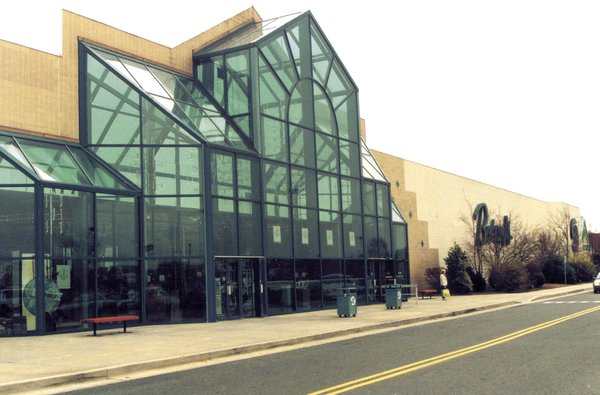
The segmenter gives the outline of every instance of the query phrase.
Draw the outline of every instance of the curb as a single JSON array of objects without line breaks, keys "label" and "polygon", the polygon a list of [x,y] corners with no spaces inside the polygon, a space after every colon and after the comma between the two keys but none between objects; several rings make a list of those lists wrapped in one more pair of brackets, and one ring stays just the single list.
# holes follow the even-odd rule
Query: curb
[{"label": "curb", "polygon": [[358,333],[364,333],[384,329],[399,327],[416,323],[461,315],[515,305],[523,303],[516,301],[512,301],[453,311],[409,319],[390,321],[361,327],[323,333],[289,339],[273,341],[226,349],[205,352],[196,354],[146,361],[124,365],[119,365],[73,373],[0,384],[0,394],[38,390],[50,387],[86,381],[96,379],[107,379],[116,376],[144,371],[213,360],[226,357],[311,342],[319,340],[332,339]]}]

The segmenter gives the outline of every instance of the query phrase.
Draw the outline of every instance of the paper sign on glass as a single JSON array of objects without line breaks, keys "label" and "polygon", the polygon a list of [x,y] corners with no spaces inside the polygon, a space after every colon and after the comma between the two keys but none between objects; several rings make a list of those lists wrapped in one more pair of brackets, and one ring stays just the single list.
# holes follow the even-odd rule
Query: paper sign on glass
[{"label": "paper sign on glass", "polygon": [[326,230],[326,241],[328,246],[333,246],[333,231],[331,230]]},{"label": "paper sign on glass", "polygon": [[273,225],[273,242],[276,243],[281,243],[281,227],[278,225]]},{"label": "paper sign on glass", "polygon": [[355,247],[356,246],[355,233],[354,231],[349,231],[349,244],[351,247]]},{"label": "paper sign on glass", "polygon": [[308,245],[309,243],[309,233],[308,228],[304,228],[304,226],[301,230],[302,244],[304,245]]}]

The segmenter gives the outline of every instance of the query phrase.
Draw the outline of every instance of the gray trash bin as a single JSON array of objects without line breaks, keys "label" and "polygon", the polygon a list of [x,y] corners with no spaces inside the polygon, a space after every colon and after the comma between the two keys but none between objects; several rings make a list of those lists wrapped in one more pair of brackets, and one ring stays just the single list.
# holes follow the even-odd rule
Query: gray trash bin
[{"label": "gray trash bin", "polygon": [[356,316],[357,312],[357,292],[356,288],[347,288],[339,288],[337,295],[337,313],[339,317],[352,317]]},{"label": "gray trash bin", "polygon": [[385,285],[385,291],[386,309],[400,309],[402,302],[402,286],[394,284],[392,285]]}]

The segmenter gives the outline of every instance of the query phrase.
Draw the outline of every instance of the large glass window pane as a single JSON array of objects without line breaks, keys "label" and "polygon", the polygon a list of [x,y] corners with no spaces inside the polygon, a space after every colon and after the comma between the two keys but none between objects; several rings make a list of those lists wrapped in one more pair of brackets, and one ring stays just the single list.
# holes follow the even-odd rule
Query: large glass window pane
[{"label": "large glass window pane", "polygon": [[313,168],[316,166],[315,159],[315,134],[313,131],[296,126],[290,125],[290,163]]},{"label": "large glass window pane", "polygon": [[200,197],[159,197],[145,199],[145,217],[144,221],[145,247],[145,256],[204,256],[204,217]]},{"label": "large glass window pane", "polygon": [[321,257],[327,258],[336,257],[342,257],[341,223],[341,219],[339,213],[326,211],[319,211],[319,215],[321,250]]},{"label": "large glass window pane", "polygon": [[338,177],[326,175],[318,172],[318,185],[319,207],[321,209],[337,211],[339,210],[339,196]]},{"label": "large glass window pane", "polygon": [[357,294],[357,303],[362,304],[366,304],[366,292],[365,269],[365,264],[363,260],[344,260],[345,270],[345,287],[349,287],[356,288]]},{"label": "large glass window pane", "polygon": [[334,307],[336,306],[338,290],[344,285],[344,277],[342,263],[340,260],[324,259],[322,262],[322,279],[323,297],[324,307]]},{"label": "large glass window pane", "polygon": [[314,98],[315,126],[318,131],[324,132],[333,135],[337,135],[337,131],[335,119],[332,107],[328,97],[318,84],[315,83],[313,86]]},{"label": "large glass window pane", "polygon": [[263,144],[263,156],[270,159],[288,162],[288,151],[287,128],[286,123],[262,116]]},{"label": "large glass window pane", "polygon": [[364,235],[365,245],[367,257],[379,257],[379,240],[377,232],[378,226],[377,222],[377,218],[373,217],[364,217]]},{"label": "large glass window pane", "polygon": [[163,260],[146,260],[147,273],[146,304],[147,318],[149,322],[167,322],[202,321],[206,319],[205,296],[205,270],[203,261],[194,259],[181,260],[177,259]]},{"label": "large glass window pane", "polygon": [[325,84],[333,55],[329,47],[318,30],[311,23],[311,46],[312,54],[313,78],[323,85]]},{"label": "large glass window pane", "polygon": [[25,255],[32,255],[35,251],[35,220],[34,216],[35,208],[35,196],[33,187],[7,187],[5,188],[0,188],[0,219],[0,257],[9,257]]},{"label": "large glass window pane", "polygon": [[375,187],[374,183],[363,181],[363,209],[365,215],[376,215]]},{"label": "large glass window pane", "polygon": [[314,129],[313,94],[313,87],[310,80],[301,80],[295,87],[290,99],[288,110],[288,121],[293,123],[310,129]]},{"label": "large glass window pane", "polygon": [[338,171],[338,154],[337,139],[316,132],[316,143],[317,165],[318,169],[330,172],[337,173]]},{"label": "large glass window pane", "polygon": [[400,224],[394,223],[392,226],[393,239],[392,242],[393,249],[391,250],[394,252],[393,256],[396,261],[408,261],[408,247],[407,228],[407,224]]},{"label": "large glass window pane", "polygon": [[[28,331],[33,331],[36,329],[35,322],[36,306],[35,293],[31,293],[32,289],[35,288],[34,267],[34,260],[32,256],[23,257],[22,259],[6,260],[0,260],[0,337],[11,336],[26,335]],[[26,287],[29,292],[25,292]]]},{"label": "large glass window pane", "polygon": [[28,169],[31,173],[35,173],[29,162],[25,157],[21,149],[16,145],[15,141],[12,137],[4,136],[0,135],[0,148],[4,149],[13,159],[18,161],[21,166]]},{"label": "large glass window pane", "polygon": [[96,315],[96,307],[104,303],[105,299],[98,295],[98,301],[96,301],[94,270],[93,260],[65,258],[61,259],[49,259],[44,261],[45,286],[45,323],[47,332],[52,332],[81,327],[80,319]]},{"label": "large glass window pane", "polygon": [[212,218],[213,220],[213,250],[215,255],[224,255],[229,256],[238,255],[237,241],[238,239],[238,229],[235,204],[235,200],[227,199],[213,198]]},{"label": "large glass window pane", "polygon": [[241,51],[233,54],[226,55],[225,59],[227,70],[227,112],[231,115],[250,113],[249,102],[249,60],[248,51]]},{"label": "large glass window pane", "polygon": [[265,184],[264,192],[265,196],[265,201],[273,203],[289,204],[288,168],[286,166],[265,162],[264,167],[263,179]]},{"label": "large glass window pane", "polygon": [[138,211],[135,197],[122,197],[110,195],[102,195],[98,194],[96,200],[96,256],[101,257],[137,257],[139,244],[138,239]]},{"label": "large glass window pane", "polygon": [[200,141],[189,133],[161,110],[149,101],[144,99],[142,102],[143,108],[143,143],[147,145],[200,145]]},{"label": "large glass window pane", "polygon": [[340,149],[340,173],[347,176],[356,177],[356,178],[360,177],[360,162],[359,145],[342,140],[339,141]]},{"label": "large glass window pane", "polygon": [[225,69],[223,64],[223,60],[221,56],[216,56],[210,59],[204,60],[198,65],[197,74],[203,85],[222,106],[224,102]]},{"label": "large glass window pane", "polygon": [[239,255],[258,256],[262,256],[262,233],[256,229],[261,229],[261,205],[257,203],[238,201],[238,222],[239,244]]},{"label": "large glass window pane", "polygon": [[200,148],[192,147],[173,147],[156,146],[144,148],[144,185],[145,193],[149,195],[200,194],[202,186],[200,176]]},{"label": "large glass window pane", "polygon": [[389,186],[381,184],[376,184],[377,196],[377,216],[389,218],[390,216],[390,205],[389,190]]},{"label": "large glass window pane", "polygon": [[362,221],[360,215],[343,214],[343,230],[344,252],[344,256],[349,258],[364,257],[363,246],[363,238]]},{"label": "large glass window pane", "polygon": [[89,105],[89,118],[88,129],[90,134],[89,141],[93,144],[139,144],[140,115],[139,106],[140,97],[137,92],[94,58],[88,54],[87,60],[88,64],[87,85]]},{"label": "large glass window pane", "polygon": [[269,314],[281,314],[293,311],[294,295],[294,268],[292,260],[276,259],[271,259],[267,261],[267,290],[268,310]]},{"label": "large glass window pane", "polygon": [[138,260],[133,260],[103,261],[96,262],[96,267],[98,289],[97,296],[98,316],[133,315],[139,315],[141,310],[140,301],[140,266]]},{"label": "large glass window pane", "polygon": [[321,265],[319,260],[315,259],[316,260],[296,260],[295,263],[296,276],[295,280],[296,290],[297,310],[302,311],[318,309],[322,307],[321,284]]},{"label": "large glass window pane", "polygon": [[327,83],[326,90],[333,103],[335,109],[347,96],[350,93],[354,90],[354,87],[348,78],[343,68],[337,59],[333,59],[333,63]]},{"label": "large glass window pane", "polygon": [[79,191],[59,189],[44,189],[44,211],[43,215],[44,243],[44,251],[48,256],[59,257],[86,257],[94,255],[93,201],[93,194]]},{"label": "large glass window pane", "polygon": [[309,210],[301,208],[293,208],[294,238],[294,253],[295,257],[311,258],[312,257],[319,257],[318,215],[316,210]]},{"label": "large glass window pane", "polygon": [[211,170],[212,192],[213,195],[219,196],[234,197],[234,178],[233,171],[234,173],[233,163],[234,159],[232,155],[228,155],[226,154],[213,152],[211,156]]},{"label": "large glass window pane", "polygon": [[379,240],[378,238],[379,246],[379,257],[386,258],[390,257],[391,246],[390,223],[389,219],[385,218],[378,218],[378,232]]},{"label": "large glass window pane", "polygon": [[297,79],[296,73],[294,69],[293,61],[289,52],[282,31],[282,33],[267,43],[261,46],[261,51],[288,91],[291,90]]},{"label": "large glass window pane", "polygon": [[286,106],[288,94],[284,89],[267,64],[263,59],[262,56],[259,56],[259,86],[260,112],[282,120],[286,119]]},{"label": "large glass window pane", "polygon": [[341,178],[341,194],[342,210],[345,212],[357,213],[361,214],[361,204],[360,181],[357,179]]},{"label": "large glass window pane", "polygon": [[2,156],[0,154],[0,184],[32,184],[33,181],[25,175],[22,171],[18,169]]},{"label": "large glass window pane", "polygon": [[96,146],[91,149],[101,158],[116,169],[120,174],[128,178],[133,183],[139,187],[141,187],[141,151],[139,147],[108,147]]},{"label": "large glass window pane", "polygon": [[335,112],[338,126],[339,136],[340,137],[351,141],[357,143],[359,142],[358,110],[356,93],[352,93],[343,103],[336,108]]},{"label": "large glass window pane", "polygon": [[260,198],[260,189],[259,168],[258,161],[255,159],[238,156],[237,159],[237,183],[238,191],[237,196],[242,199],[259,200]]},{"label": "large glass window pane", "polygon": [[298,206],[316,208],[317,204],[316,177],[315,172],[312,170],[293,168],[291,170],[291,189],[292,205]]},{"label": "large glass window pane", "polygon": [[267,204],[269,205],[265,205],[265,231],[264,233],[266,249],[266,255],[272,257],[292,257],[292,239],[289,207]]}]

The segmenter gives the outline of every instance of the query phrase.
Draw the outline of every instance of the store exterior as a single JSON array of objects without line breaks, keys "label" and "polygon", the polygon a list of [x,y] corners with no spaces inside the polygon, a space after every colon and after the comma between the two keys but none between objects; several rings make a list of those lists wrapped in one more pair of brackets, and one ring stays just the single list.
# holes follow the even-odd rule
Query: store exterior
[{"label": "store exterior", "polygon": [[11,127],[0,133],[0,290],[0,336],[52,333],[85,329],[80,320],[88,317],[127,314],[140,315],[140,324],[214,321],[334,308],[338,287],[357,287],[359,304],[382,303],[382,286],[393,281],[409,282],[407,225],[390,197],[390,185],[359,134],[358,89],[309,11],[300,15],[246,23],[193,52],[192,69],[186,73],[152,61],[152,56],[137,56],[96,39],[77,41],[78,142],[28,136]]}]

